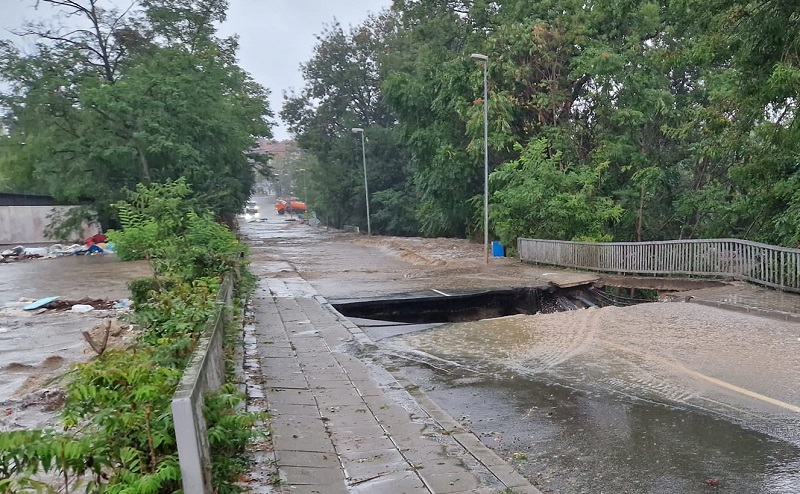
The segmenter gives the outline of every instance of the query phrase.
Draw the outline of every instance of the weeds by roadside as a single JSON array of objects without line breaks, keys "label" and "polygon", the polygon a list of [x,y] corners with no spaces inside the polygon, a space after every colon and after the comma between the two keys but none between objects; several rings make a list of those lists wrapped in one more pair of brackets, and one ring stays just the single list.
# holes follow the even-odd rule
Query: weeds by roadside
[{"label": "weeds by roadside", "polygon": [[[254,283],[245,270],[245,248],[227,228],[215,222],[210,213],[198,214],[186,200],[191,189],[183,180],[140,187],[118,206],[124,230],[108,233],[122,259],[148,259],[152,264],[154,277],[131,282],[134,307],[130,322],[137,328],[137,343],[126,350],[109,350],[86,363],[75,365],[67,377],[66,400],[61,416],[64,430],[19,431],[0,434],[0,493],[46,492],[129,493],[171,493],[181,489],[180,474],[170,402],[190,355],[205,324],[219,310],[224,310],[216,301],[222,278],[227,274],[236,276],[238,297],[246,295]],[[205,401],[209,441],[212,451],[215,492],[226,494],[242,490],[234,482],[247,468],[241,452],[255,433],[253,426],[261,417],[241,411],[242,397],[233,385],[227,385]]]}]

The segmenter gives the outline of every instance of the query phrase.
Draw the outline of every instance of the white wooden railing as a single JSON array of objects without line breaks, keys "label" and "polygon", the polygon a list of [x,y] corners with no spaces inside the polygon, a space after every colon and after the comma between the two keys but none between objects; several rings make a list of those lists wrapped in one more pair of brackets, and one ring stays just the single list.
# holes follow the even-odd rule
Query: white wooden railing
[{"label": "white wooden railing", "polygon": [[631,242],[597,243],[531,239],[519,238],[518,245],[520,260],[526,262],[608,272],[632,274],[675,275],[721,277],[738,279],[793,292],[800,292],[800,249],[785,248],[743,240],[731,239],[684,240],[654,242]]}]

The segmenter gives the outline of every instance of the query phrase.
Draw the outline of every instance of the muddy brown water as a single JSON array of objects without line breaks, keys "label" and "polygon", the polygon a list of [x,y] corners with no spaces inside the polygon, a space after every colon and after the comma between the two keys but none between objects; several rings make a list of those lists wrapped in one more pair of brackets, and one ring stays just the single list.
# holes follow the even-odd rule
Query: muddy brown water
[{"label": "muddy brown water", "polygon": [[[385,322],[357,321],[378,345],[378,353],[393,361],[445,409],[544,491],[550,493],[687,493],[724,492],[756,494],[800,492],[800,325],[689,303],[654,303],[624,308],[590,309],[576,312],[522,316],[448,325],[386,326]],[[480,254],[480,246],[466,244],[464,252],[407,252],[415,242],[334,234],[271,220],[246,229],[255,247],[254,266],[262,276],[302,276],[329,299],[379,298],[389,294],[435,290],[536,286],[557,270],[519,265],[503,259],[487,266],[462,253]],[[428,243],[416,241],[432,251],[453,246],[436,238]],[[705,297],[728,297],[729,288],[708,289]]]},{"label": "muddy brown water", "polygon": [[57,378],[65,372],[71,364],[88,359],[93,355],[82,335],[82,331],[86,331],[101,323],[104,318],[117,316],[119,311],[97,310],[82,314],[55,310],[43,312],[22,310],[27,302],[20,302],[21,298],[36,299],[59,295],[60,300],[79,301],[87,298],[115,300],[131,297],[126,284],[132,279],[151,275],[151,269],[146,262],[120,262],[111,254],[90,256],[69,256],[51,259],[36,259],[0,264],[0,407],[3,414],[0,418],[0,430],[38,427],[53,419],[54,411],[24,404],[25,395],[49,388],[56,388],[61,385]]},{"label": "muddy brown water", "polygon": [[[723,328],[706,327],[702,338],[694,338],[692,345],[673,343],[682,323],[654,323],[673,308],[665,303],[532,316],[513,316],[477,322],[450,324],[380,340],[382,348],[436,401],[547,493],[617,492],[676,493],[707,492],[705,481],[718,481],[725,492],[779,493],[800,491],[800,423],[791,403],[798,403],[794,345],[797,327],[723,312],[708,314],[707,308],[690,304],[681,308],[699,324],[738,320],[738,330],[727,327],[729,341],[705,348],[705,342],[717,341]],[[757,337],[776,341],[773,347],[764,349],[776,360],[790,365],[757,369],[729,357],[745,353]],[[375,326],[366,330],[376,338],[386,329]],[[749,387],[729,386],[731,381]]]}]

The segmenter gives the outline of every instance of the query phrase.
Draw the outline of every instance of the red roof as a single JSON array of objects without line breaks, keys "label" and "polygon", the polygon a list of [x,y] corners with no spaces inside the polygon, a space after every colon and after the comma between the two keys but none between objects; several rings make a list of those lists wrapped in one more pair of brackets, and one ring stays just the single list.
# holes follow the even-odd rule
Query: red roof
[{"label": "red roof", "polygon": [[258,154],[269,154],[276,157],[285,156],[286,154],[299,151],[294,142],[290,140],[282,141],[276,141],[264,139],[259,139],[254,152]]}]

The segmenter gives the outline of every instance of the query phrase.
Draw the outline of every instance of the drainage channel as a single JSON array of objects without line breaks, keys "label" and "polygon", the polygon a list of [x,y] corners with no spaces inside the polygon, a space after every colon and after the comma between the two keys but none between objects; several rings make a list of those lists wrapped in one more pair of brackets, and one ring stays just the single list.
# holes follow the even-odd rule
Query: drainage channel
[{"label": "drainage channel", "polygon": [[377,299],[342,301],[332,301],[333,306],[346,317],[414,324],[465,322],[521,314],[549,313],[609,306],[626,306],[657,301],[657,291],[621,289],[617,287],[588,284],[566,289],[549,285],[491,290],[479,292],[457,293],[440,290],[432,290],[425,294],[403,294]]}]

